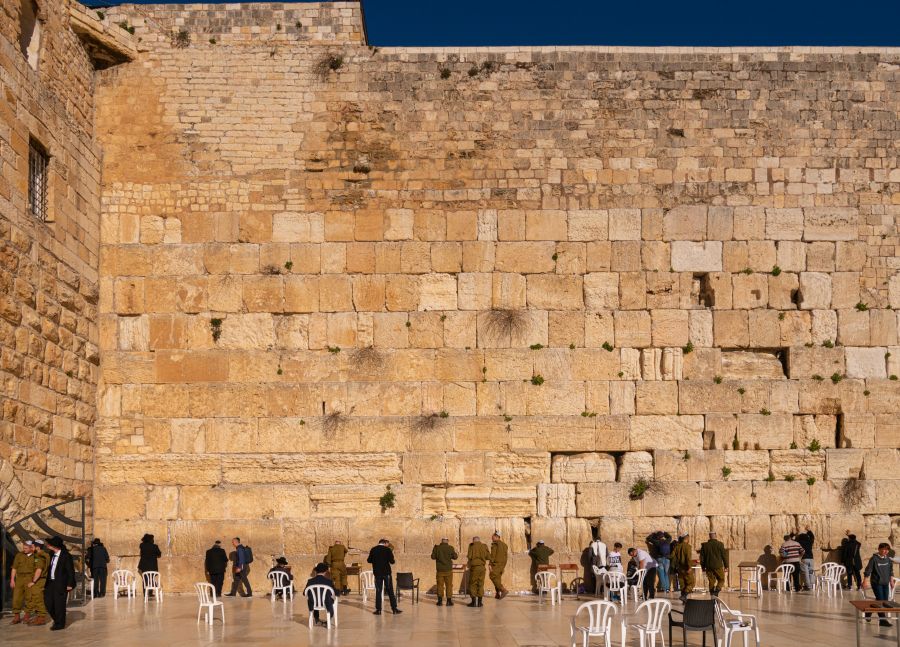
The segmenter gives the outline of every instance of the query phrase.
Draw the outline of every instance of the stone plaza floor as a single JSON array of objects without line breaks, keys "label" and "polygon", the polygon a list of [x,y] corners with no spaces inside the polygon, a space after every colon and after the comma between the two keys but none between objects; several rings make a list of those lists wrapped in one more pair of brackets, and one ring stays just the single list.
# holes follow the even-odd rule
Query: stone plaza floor
[{"label": "stone plaza floor", "polygon": [[[4,618],[0,634],[0,644],[22,647],[64,642],[69,647],[129,645],[176,647],[202,645],[330,645],[345,647],[526,647],[569,645],[569,620],[579,602],[567,597],[560,607],[538,602],[534,597],[509,597],[501,601],[485,598],[483,609],[468,609],[463,598],[453,608],[437,607],[432,596],[422,596],[420,604],[411,604],[408,598],[401,600],[402,615],[372,616],[372,600],[364,607],[361,598],[354,594],[341,599],[339,614],[340,627],[329,630],[319,627],[308,629],[305,599],[298,596],[293,603],[272,602],[267,598],[225,598],[226,625],[217,620],[213,626],[197,622],[197,604],[194,596],[169,594],[161,605],[135,600],[105,598],[69,611],[69,625],[64,632],[50,633],[47,627],[8,626],[9,618]],[[765,593],[761,600],[731,592],[721,596],[733,609],[757,615],[761,626],[761,644],[768,647],[855,646],[854,612],[848,600],[860,597],[855,592],[831,599],[806,593],[783,595]],[[896,644],[896,629],[879,628],[877,621],[862,626],[862,645],[891,647]],[[637,633],[629,633],[626,645],[639,645]],[[700,645],[700,634],[689,634],[689,645]],[[621,645],[618,629],[613,632],[614,645]],[[680,634],[676,631],[674,645],[681,645]],[[626,608],[626,612],[634,611],[633,601]],[[676,598],[672,600],[674,608],[681,608]],[[738,636],[733,645],[743,644]]]}]

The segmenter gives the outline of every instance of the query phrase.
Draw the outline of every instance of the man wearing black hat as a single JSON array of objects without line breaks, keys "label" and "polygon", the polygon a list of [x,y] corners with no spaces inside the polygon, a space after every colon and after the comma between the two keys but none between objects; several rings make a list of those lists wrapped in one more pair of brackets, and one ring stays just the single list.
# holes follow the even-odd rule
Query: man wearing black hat
[{"label": "man wearing black hat", "polygon": [[75,573],[73,560],[70,554],[65,548],[61,537],[54,536],[46,542],[51,555],[44,596],[45,605],[53,621],[52,630],[61,630],[65,628],[66,622],[66,605],[68,593],[75,587]]},{"label": "man wearing black hat", "polygon": [[222,547],[220,540],[215,540],[214,546],[206,551],[205,562],[205,570],[208,575],[209,582],[214,586],[217,597],[221,597],[225,574],[228,566],[228,555]]},{"label": "man wearing black hat", "polygon": [[[287,560],[283,555],[275,560],[275,565],[268,570],[267,577],[274,572],[281,572],[287,575],[289,581],[293,583],[293,576]],[[282,591],[278,590],[277,599],[282,599],[283,595]]]},{"label": "man wearing black hat", "polygon": [[319,611],[313,609],[314,605],[313,596],[309,589],[312,585],[325,585],[330,589],[327,593],[325,599],[325,605],[327,612],[330,617],[334,617],[334,607],[335,593],[332,580],[324,575],[329,571],[329,566],[324,563],[319,563],[314,567],[315,576],[309,579],[303,592],[307,595],[308,608],[313,614],[316,625],[328,626],[326,622],[320,619]]},{"label": "man wearing black hat", "polygon": [[382,611],[383,593],[388,595],[392,611],[395,615],[401,613],[398,607],[393,587],[391,564],[395,563],[393,552],[387,539],[381,539],[377,545],[371,549],[367,559],[368,563],[372,564],[375,581],[375,602],[376,606],[375,615],[381,615]]},{"label": "man wearing black hat", "polygon": [[108,573],[108,566],[110,559],[107,549],[99,538],[95,538],[92,543],[87,552],[86,559],[86,563],[90,570],[90,574],[93,581],[93,596],[97,598],[101,598],[105,596]]}]

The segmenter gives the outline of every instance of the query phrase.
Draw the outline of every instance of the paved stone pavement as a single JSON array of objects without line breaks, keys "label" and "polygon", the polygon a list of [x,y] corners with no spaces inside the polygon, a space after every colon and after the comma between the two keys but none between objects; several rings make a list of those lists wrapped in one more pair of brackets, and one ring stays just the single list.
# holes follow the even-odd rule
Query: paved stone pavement
[{"label": "paved stone pavement", "polygon": [[[437,607],[430,595],[415,606],[406,598],[401,601],[402,615],[373,616],[371,598],[366,608],[356,594],[341,599],[338,629],[308,628],[305,600],[298,597],[292,605],[259,597],[250,600],[225,598],[226,625],[217,620],[213,627],[196,621],[196,600],[188,595],[168,595],[162,604],[106,598],[69,611],[69,625],[64,634],[50,634],[47,628],[10,627],[5,617],[0,632],[0,643],[23,647],[49,644],[51,637],[65,640],[67,647],[91,647],[104,645],[131,645],[176,647],[202,645],[339,645],[343,647],[421,646],[438,647],[531,647],[569,644],[569,619],[579,603],[566,597],[561,607],[541,604],[531,597],[510,597],[500,602],[486,598],[483,609],[468,609],[461,597],[454,608]],[[781,595],[765,593],[762,601],[728,592],[722,596],[732,608],[759,615],[762,643],[765,647],[788,647],[829,645],[853,647],[855,640],[852,610],[848,601],[856,597],[855,593],[834,599],[807,594]],[[875,621],[863,628],[863,646],[894,645],[895,629],[880,629]],[[629,633],[627,645],[638,645],[638,635]],[[690,645],[700,645],[699,634],[690,635]],[[633,601],[625,609],[629,612],[635,608]],[[621,644],[615,631],[615,645]],[[682,644],[676,634],[675,644]]]}]

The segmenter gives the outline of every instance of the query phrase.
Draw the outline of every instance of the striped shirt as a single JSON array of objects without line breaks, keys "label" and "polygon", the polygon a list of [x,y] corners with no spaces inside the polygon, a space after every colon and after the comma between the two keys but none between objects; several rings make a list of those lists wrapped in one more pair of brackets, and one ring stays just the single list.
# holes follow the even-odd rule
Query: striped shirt
[{"label": "striped shirt", "polygon": [[780,546],[780,553],[784,563],[798,563],[803,555],[804,554],[804,550],[798,542],[791,540],[787,540]]}]

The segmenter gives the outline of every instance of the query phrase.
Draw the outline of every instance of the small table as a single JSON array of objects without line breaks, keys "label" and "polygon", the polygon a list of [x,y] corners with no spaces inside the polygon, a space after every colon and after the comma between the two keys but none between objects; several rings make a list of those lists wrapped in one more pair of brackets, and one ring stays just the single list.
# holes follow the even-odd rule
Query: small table
[{"label": "small table", "polygon": [[749,594],[750,585],[748,588],[748,594],[754,597],[761,597],[762,585],[762,580],[758,578],[758,564],[755,562],[742,562],[738,564],[739,572],[739,595],[743,595],[743,582],[748,581],[751,585],[759,581],[757,594]]},{"label": "small table", "polygon": [[456,574],[462,574],[462,577],[458,580],[459,584],[459,588],[455,592],[451,591],[451,596],[463,596],[467,595],[468,581],[466,576],[468,572],[466,566],[461,563],[454,563],[452,566],[452,572],[456,581]]},{"label": "small table", "polygon": [[[558,573],[560,585],[562,588],[572,589],[570,587],[566,587],[562,575],[565,572],[575,574],[573,579],[577,578],[580,568],[578,564],[574,563],[561,563],[558,567]],[[574,592],[577,595],[577,586]],[[570,590],[568,591],[570,594],[574,591]]]},{"label": "small table", "polygon": [[[856,609],[856,641],[857,647],[861,647],[861,621],[864,613],[880,613],[891,614],[900,616],[900,606],[896,607],[883,607],[886,601],[870,600],[850,600],[850,604]],[[896,645],[900,647],[900,618],[895,621],[896,629]]]},{"label": "small table", "polygon": [[360,595],[362,594],[361,588],[360,576],[361,568],[358,563],[354,563],[347,566],[346,569],[346,574],[348,578],[348,589],[349,587],[349,577],[354,575],[357,579],[357,590]]}]

